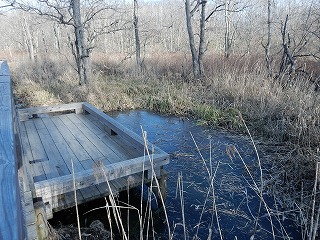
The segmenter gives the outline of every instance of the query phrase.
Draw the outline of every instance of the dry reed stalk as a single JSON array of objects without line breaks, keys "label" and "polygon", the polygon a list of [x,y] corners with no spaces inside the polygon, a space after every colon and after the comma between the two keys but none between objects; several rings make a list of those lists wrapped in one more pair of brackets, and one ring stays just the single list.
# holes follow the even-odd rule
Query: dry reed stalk
[{"label": "dry reed stalk", "polygon": [[74,170],[74,166],[73,159],[71,159],[72,174],[73,182],[73,186],[74,196],[76,212],[77,220],[78,233],[79,239],[80,240],[82,239],[81,234],[80,222],[78,208],[77,198],[76,187],[75,175]]},{"label": "dry reed stalk", "polygon": [[[248,134],[254,148],[256,156],[257,156],[259,171],[260,169],[260,196],[259,207],[255,223],[253,235],[254,236],[252,237],[253,240],[257,230],[258,221],[261,211],[262,203],[263,185],[263,175],[262,168],[261,164],[260,157],[253,139],[251,134],[244,120],[240,111],[238,113],[241,120]],[[272,228],[273,236],[274,236],[273,226]],[[272,224],[272,220],[270,216],[270,218]]]},{"label": "dry reed stalk", "polygon": [[204,203],[202,209],[197,226],[197,228],[195,236],[197,236],[199,231],[199,227],[200,227],[203,214],[204,214],[206,205],[209,199],[210,192],[212,192],[213,202],[213,211],[215,214],[218,227],[219,234],[221,239],[222,239],[222,233],[219,222],[217,209],[216,206],[214,188],[214,180],[218,170],[220,163],[220,161],[219,161],[214,172],[213,176],[210,176],[210,184],[206,194],[205,202]]},{"label": "dry reed stalk", "polygon": [[316,223],[314,224],[313,235],[313,240],[315,240],[317,236],[319,228],[319,224],[320,210],[320,202],[319,205],[316,218]]},{"label": "dry reed stalk", "polygon": [[[152,189],[152,185],[154,177],[154,175],[152,172],[150,182],[150,187],[147,187],[148,195],[148,199],[145,210],[144,221],[143,225],[144,227],[146,222],[146,232],[147,236],[146,237],[148,240],[149,236],[150,224],[150,220],[152,221],[151,200]],[[147,132],[143,131],[143,129],[141,125],[141,129],[143,136],[144,139],[147,139]],[[147,150],[148,146],[146,145],[145,144],[144,151],[144,161],[146,158]],[[151,168],[153,168],[154,164],[153,163],[153,158],[152,156],[150,160],[149,158],[151,164]],[[143,191],[144,186],[142,186],[142,190],[141,197],[143,197]],[[152,153],[154,152],[152,148]],[[143,165],[143,170],[144,168],[144,163]],[[147,145],[147,142],[146,143]],[[149,157],[150,159],[150,156]],[[142,199],[141,200],[142,202]],[[151,223],[152,225],[152,222]]]},{"label": "dry reed stalk", "polygon": [[[242,162],[250,178],[253,183],[253,186],[246,178],[246,181],[247,183],[260,199],[264,206],[266,211],[269,218],[271,228],[271,232],[273,239],[276,239],[276,235],[274,230],[275,226],[273,223],[272,216],[270,209],[264,198],[262,192],[261,194],[260,189],[257,184],[252,174],[244,160],[239,152],[235,146],[232,146],[234,152],[238,155]],[[284,237],[288,239],[290,239],[290,238],[288,234],[282,224],[280,220],[275,216],[276,219],[279,224],[284,231],[285,236]],[[250,239],[254,239],[254,235],[252,235]]]},{"label": "dry reed stalk", "polygon": [[128,240],[128,237],[126,232],[124,228],[120,212],[118,207],[116,203],[114,194],[108,179],[105,169],[105,167],[102,161],[99,161],[97,165],[95,166],[94,167],[95,174],[102,174],[107,184],[109,192],[109,200],[111,204],[112,213],[113,213],[115,221],[119,231],[121,232],[124,239],[127,240]]},{"label": "dry reed stalk", "polygon": [[[202,217],[205,211],[205,207],[209,198],[210,191],[211,193],[212,191],[213,207],[213,212],[215,213],[218,230],[220,239],[223,240],[223,237],[219,219],[217,207],[216,203],[216,199],[214,187],[214,180],[218,170],[220,164],[219,160],[218,163],[215,169],[214,173],[212,173],[213,166],[212,165],[212,143],[210,138],[210,142],[209,147],[210,147],[209,152],[209,163],[210,171],[208,168],[205,160],[191,132],[190,133],[192,138],[198,152],[207,171],[209,180],[210,181],[210,185],[207,191],[206,197],[202,209],[197,226],[196,234],[195,237],[197,237]],[[209,229],[208,239],[211,239],[212,231],[211,226]],[[213,225],[212,222],[211,225]]]},{"label": "dry reed stalk", "polygon": [[213,205],[215,214],[218,227],[219,235],[220,239],[223,240],[223,237],[220,225],[218,213],[216,202],[215,191],[214,192],[214,188],[212,185],[212,189]]},{"label": "dry reed stalk", "polygon": [[161,202],[162,205],[164,209],[163,209],[166,220],[166,222],[168,230],[168,239],[172,239],[173,237],[173,235],[171,233],[168,216],[167,213],[165,205],[165,202],[162,195],[160,189],[161,191],[160,185],[158,181],[157,176],[155,170],[153,166],[153,160],[150,153],[148,145],[148,141],[146,137],[146,132],[142,130],[142,135],[144,143],[146,154],[146,158],[147,156],[151,165],[151,168],[152,176],[154,176],[155,181],[157,188],[158,189],[160,193],[159,195]]},{"label": "dry reed stalk", "polygon": [[[144,180],[145,166],[143,162],[143,166],[141,180],[142,178],[141,183],[141,192],[143,193],[144,189]],[[143,240],[143,226],[144,224],[141,219],[140,224],[140,240]],[[141,193],[140,200],[140,210],[142,214],[143,212],[143,194],[142,195]],[[145,147],[144,150],[144,159],[146,155]]]},{"label": "dry reed stalk", "polygon": [[318,228],[319,219],[320,203],[319,204],[318,212],[316,217],[316,221],[314,224],[314,220],[316,208],[316,200],[317,192],[318,176],[319,178],[318,174],[320,170],[319,168],[320,166],[320,162],[317,162],[316,167],[316,171],[314,187],[313,192],[312,210],[310,224],[309,236],[309,240],[315,240],[317,234]]},{"label": "dry reed stalk", "polygon": [[106,203],[106,204],[104,208],[107,210],[107,216],[110,229],[111,237],[112,240],[113,238],[113,233],[112,224],[111,215],[108,202],[106,197],[104,198]]},{"label": "dry reed stalk", "polygon": [[[210,138],[209,161],[209,165],[210,171],[208,168],[205,160],[193,136],[191,132],[190,133],[193,141],[200,156],[205,167],[207,171],[209,182],[210,180],[210,185],[207,191],[206,197],[202,209],[197,226],[195,237],[197,237],[202,217],[205,211],[205,207],[209,198],[209,195],[212,190],[213,207],[213,211],[215,214],[218,227],[219,235],[220,239],[223,240],[223,237],[219,220],[217,207],[216,206],[216,198],[214,188],[214,180],[218,170],[219,164],[220,166],[220,162],[219,160],[213,175],[212,170],[213,169],[212,162],[212,143]],[[209,231],[208,240],[212,232],[211,227],[210,229],[209,227]]]},{"label": "dry reed stalk", "polygon": [[104,198],[106,203],[105,206],[100,207],[96,208],[94,208],[84,213],[83,215],[87,214],[94,211],[102,209],[106,209],[107,210],[109,225],[111,234],[110,234],[112,239],[113,238],[112,221],[111,216],[110,209],[115,209],[113,208],[122,209],[133,210],[137,211],[139,218],[140,226],[142,226],[142,218],[139,209],[131,205],[124,202],[120,202],[125,205],[127,206],[118,206],[120,205],[114,206],[110,206],[106,197]]},{"label": "dry reed stalk", "polygon": [[182,174],[180,171],[178,174],[178,178],[176,192],[176,199],[177,197],[177,192],[179,192],[180,200],[180,204],[182,216],[182,223],[184,235],[184,240],[187,240],[186,224],[185,219],[184,199],[184,195],[183,183]]},{"label": "dry reed stalk", "polygon": [[[128,209],[127,212],[127,233],[129,237],[130,235],[130,228],[129,224],[130,220],[130,209]],[[130,196],[129,192],[130,188],[129,177],[127,180],[127,201],[129,204],[130,200]]]},{"label": "dry reed stalk", "polygon": [[[127,207],[117,206],[114,199],[115,199],[112,189],[108,180],[105,172],[103,163],[99,162],[98,166],[95,166],[95,174],[102,173],[107,183],[110,192],[109,199],[111,205],[110,207],[107,200],[105,197],[106,203],[105,207],[95,208],[85,213],[85,214],[89,212],[103,208],[106,208],[107,210],[110,228],[111,230],[111,236],[113,236],[112,231],[112,225],[111,214],[109,209],[112,209],[118,228],[122,233],[123,238],[127,240],[129,237],[128,232],[125,232],[123,224],[121,218],[119,210],[120,208],[129,210],[132,209],[136,210],[138,213],[140,225],[140,240],[143,240],[143,234],[145,223],[147,223],[146,229],[147,236],[146,236],[148,240],[149,236],[149,230],[152,229],[152,235],[155,240],[155,233],[153,230],[154,226],[153,224],[153,220],[151,208],[151,190],[148,190],[148,199],[144,218],[141,217],[140,211],[142,212],[142,196],[141,194],[140,206],[140,210],[128,204],[126,203]],[[167,215],[163,198],[161,194],[160,188],[159,184],[157,180],[155,171],[153,167],[153,158],[149,151],[148,144],[146,138],[147,133],[143,131],[143,137],[145,146],[145,157],[148,158],[151,164],[151,172],[152,170],[151,179],[151,184],[150,188],[152,188],[152,182],[156,181],[156,186],[158,189],[160,194],[159,195],[160,198],[164,207],[165,214],[167,222],[167,226],[169,227]],[[142,192],[144,187],[144,175],[142,175]],[[143,169],[142,174],[144,174],[144,164]],[[169,237],[170,235],[170,227],[169,229]],[[144,224],[142,220],[142,219],[144,219]],[[128,224],[127,226],[128,230],[129,228]],[[129,186],[126,187],[129,188]]]},{"label": "dry reed stalk", "polygon": [[210,172],[205,161],[204,157],[203,157],[201,152],[198,146],[198,145],[195,140],[191,132],[190,133],[190,134],[194,143],[199,154],[202,160],[207,172],[208,176],[210,176],[211,170]]}]

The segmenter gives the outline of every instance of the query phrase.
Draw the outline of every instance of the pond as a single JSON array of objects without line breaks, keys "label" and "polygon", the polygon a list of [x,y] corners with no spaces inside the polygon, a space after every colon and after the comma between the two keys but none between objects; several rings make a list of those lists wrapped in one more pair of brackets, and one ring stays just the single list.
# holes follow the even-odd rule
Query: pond
[{"label": "pond", "polygon": [[[164,167],[168,173],[167,184],[166,210],[173,239],[256,239],[301,239],[301,234],[293,222],[283,218],[281,214],[282,208],[280,210],[264,189],[261,199],[260,189],[261,183],[260,179],[261,173],[265,173],[267,165],[262,159],[261,169],[254,146],[248,137],[199,125],[196,121],[169,116],[163,116],[145,111],[132,111],[108,113],[116,120],[139,135],[142,133],[142,129],[147,132],[147,137],[150,143],[154,144],[170,154],[170,163]],[[104,206],[105,202],[101,199],[80,207],[82,226],[88,226],[94,219],[100,219],[107,228],[108,225],[107,215],[104,209],[97,211],[90,211],[91,209]],[[156,239],[168,239],[168,227],[161,217],[153,221]],[[74,210],[71,209],[57,213],[56,221],[69,225],[68,218],[74,221]],[[130,227],[130,239],[139,239],[133,228]],[[130,221],[137,225],[138,220],[130,212]],[[127,220],[126,211],[124,211],[122,217]],[[123,193],[124,202],[128,194]],[[140,203],[139,197],[135,200]],[[130,194],[130,200],[134,199]]]},{"label": "pond", "polygon": [[[297,229],[291,221],[282,219],[277,212],[277,207],[270,196],[263,192],[263,201],[260,201],[260,171],[258,158],[253,144],[248,138],[238,135],[234,135],[222,130],[211,129],[205,126],[201,126],[195,121],[169,116],[161,116],[145,111],[132,111],[126,112],[111,113],[112,117],[125,126],[141,136],[141,129],[147,132],[148,140],[170,154],[171,162],[165,168],[168,173],[166,208],[170,224],[171,232],[174,232],[174,239],[184,239],[185,234],[189,240],[193,237],[206,240],[211,233],[213,239],[218,239],[220,235],[225,239],[252,239],[255,231],[255,239],[286,239],[290,237],[294,239],[300,239],[300,235]],[[164,239],[168,238],[166,224],[157,235]],[[178,179],[180,183],[180,191],[176,192]],[[182,208],[180,194],[183,193],[183,206]],[[264,172],[264,165],[260,170]],[[183,228],[183,218],[185,223]]]}]

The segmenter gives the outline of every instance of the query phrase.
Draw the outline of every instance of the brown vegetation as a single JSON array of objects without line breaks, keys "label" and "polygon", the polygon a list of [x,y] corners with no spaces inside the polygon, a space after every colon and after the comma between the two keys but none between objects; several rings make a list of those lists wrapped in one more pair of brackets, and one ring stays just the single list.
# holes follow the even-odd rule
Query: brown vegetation
[{"label": "brown vegetation", "polygon": [[[251,133],[257,138],[263,138],[269,150],[262,159],[271,164],[265,177],[267,191],[277,197],[279,205],[291,210],[296,209],[298,204],[302,218],[297,217],[297,224],[302,224],[305,230],[309,225],[303,221],[310,217],[310,201],[315,195],[311,193],[314,184],[315,168],[319,151],[320,122],[320,94],[314,90],[314,85],[298,75],[296,79],[286,84],[278,80],[271,80],[261,66],[262,59],[258,57],[244,58],[231,58],[226,60],[219,56],[210,56],[205,60],[206,76],[203,80],[194,81],[191,76],[190,64],[183,55],[175,54],[171,56],[166,54],[161,58],[156,57],[148,59],[145,72],[137,74],[132,69],[129,63],[117,65],[112,61],[98,59],[94,64],[94,73],[90,86],[79,86],[76,74],[62,60],[44,59],[34,64],[27,64],[13,65],[12,72],[16,97],[20,103],[26,106],[46,105],[82,101],[87,101],[105,111],[136,109],[142,108],[165,114],[171,114],[199,119],[201,123],[230,129],[242,132],[245,130],[241,118],[245,120]],[[301,198],[302,191],[305,197]]]}]

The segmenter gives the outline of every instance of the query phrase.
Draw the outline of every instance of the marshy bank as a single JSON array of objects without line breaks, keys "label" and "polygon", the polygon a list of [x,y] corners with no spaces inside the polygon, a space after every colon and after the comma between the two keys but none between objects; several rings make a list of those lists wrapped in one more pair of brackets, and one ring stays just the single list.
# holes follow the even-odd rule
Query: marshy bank
[{"label": "marshy bank", "polygon": [[[154,68],[142,74],[137,74],[121,68],[112,68],[106,63],[96,64],[90,87],[84,86],[79,86],[74,72],[61,62],[48,59],[44,59],[33,65],[26,65],[15,63],[12,68],[15,85],[15,92],[19,102],[29,106],[51,104],[65,102],[87,101],[104,111],[138,109],[145,109],[169,115],[176,115],[185,118],[197,118],[201,124],[247,133],[244,121],[256,141],[258,140],[268,146],[263,152],[259,147],[258,152],[263,164],[263,179],[258,186],[273,197],[277,207],[269,213],[283,219],[293,219],[297,225],[301,227],[301,236],[306,239],[308,233],[315,231],[317,222],[318,202],[312,203],[319,193],[316,185],[314,190],[316,171],[316,164],[319,154],[319,142],[320,100],[319,93],[314,91],[312,85],[304,81],[295,81],[285,86],[282,82],[276,82],[268,78],[260,68],[259,61],[252,65],[249,60],[243,64],[243,59],[233,62],[213,61],[207,77],[200,81],[190,78],[187,71],[180,71],[175,60],[168,61],[169,66],[156,63]],[[219,150],[233,162],[233,154],[237,155],[234,147]],[[257,209],[253,209],[252,216],[258,216],[259,205]],[[254,172],[258,169],[249,165]],[[187,181],[186,176],[182,175],[183,181]],[[199,209],[201,202],[195,206]],[[196,182],[201,186],[203,182]],[[234,179],[235,185],[238,179]],[[205,139],[208,145],[209,140]]]}]

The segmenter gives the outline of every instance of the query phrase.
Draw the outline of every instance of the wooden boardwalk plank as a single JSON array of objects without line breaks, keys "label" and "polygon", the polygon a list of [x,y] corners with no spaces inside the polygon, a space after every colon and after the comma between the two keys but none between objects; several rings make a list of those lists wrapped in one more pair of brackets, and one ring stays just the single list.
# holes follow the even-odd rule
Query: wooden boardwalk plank
[{"label": "wooden boardwalk plank", "polygon": [[79,161],[81,161],[86,160],[91,158],[87,152],[83,147],[75,138],[69,129],[65,126],[61,120],[61,119],[56,116],[49,119],[50,120],[51,120],[65,140],[65,141],[68,145],[72,151],[77,157]]},{"label": "wooden boardwalk plank", "polygon": [[63,123],[70,131],[79,143],[81,144],[82,148],[86,150],[86,151],[89,155],[94,161],[99,160],[104,158],[104,156],[96,146],[79,130],[77,126],[72,123],[66,115],[63,115],[59,116],[59,118]]},{"label": "wooden boardwalk plank", "polygon": [[24,192],[23,195],[24,203],[23,201],[24,206],[25,218],[25,224],[27,229],[27,233],[28,239],[37,239],[37,235],[35,223],[35,216],[33,204],[33,200],[31,191],[27,191],[29,192]]},{"label": "wooden boardwalk plank", "polygon": [[82,112],[82,107],[83,103],[71,103],[69,104],[64,104],[52,106],[45,106],[28,108],[20,109],[18,111],[19,117],[22,121],[26,120],[30,118],[35,114],[53,113],[57,112],[72,111],[76,111],[74,112],[78,113]]},{"label": "wooden boardwalk plank", "polygon": [[[109,182],[109,187],[106,182],[102,183],[99,184],[100,188],[104,190],[98,195],[92,196],[91,198],[83,199],[77,197],[78,204],[81,204],[92,200],[110,195],[110,187],[113,195],[117,195],[120,191],[127,190],[128,184],[128,177],[123,177]],[[56,200],[53,204],[53,208],[54,212],[60,211],[60,210],[68,208],[73,207],[75,206],[74,197],[74,192],[70,192],[65,194],[61,197],[56,199]],[[130,176],[130,188],[134,187],[141,186],[142,181],[141,174],[134,174]]]},{"label": "wooden boardwalk plank", "polygon": [[120,135],[136,146],[138,149],[142,147],[142,151],[143,149],[144,143],[142,139],[135,133],[128,129],[124,128],[124,126],[118,123],[112,118],[101,111],[94,107],[90,104],[88,103],[84,103],[83,106],[84,111],[85,111],[91,114],[104,124],[106,126],[111,129],[116,133]]},{"label": "wooden boardwalk plank", "polygon": [[141,156],[141,152],[129,144],[124,144],[124,142],[120,140],[118,135],[111,136],[103,129],[103,125],[94,117],[90,114],[85,115],[81,114],[75,116],[84,124],[89,128],[90,128],[93,133],[97,135],[102,142],[110,146],[111,149],[123,160],[134,158],[140,156]]},{"label": "wooden boardwalk plank", "polygon": [[[28,181],[29,184],[26,183],[25,185],[31,185],[27,188],[33,188],[34,177],[36,177],[35,180],[36,181],[46,180],[44,170],[41,163],[40,162],[36,163],[30,163],[34,160],[33,157],[27,134],[25,127],[25,123],[24,122],[20,122],[20,138],[22,150],[22,159],[24,168],[28,178],[23,180]],[[39,178],[35,176],[43,176]]]},{"label": "wooden boardwalk plank", "polygon": [[[85,192],[88,199],[91,198],[96,195],[100,195],[101,194],[101,190],[99,186],[95,185],[94,186],[90,186],[86,188],[81,189],[81,191],[84,195]],[[87,159],[89,160],[82,161],[81,163],[85,171],[86,170],[91,169],[97,164],[91,159]]]},{"label": "wooden boardwalk plank", "polygon": [[128,158],[122,159],[124,158],[118,156],[108,145],[111,143],[106,141],[101,141],[101,139],[93,132],[91,128],[87,128],[89,127],[83,123],[76,115],[77,114],[68,114],[67,116],[74,125],[77,126],[80,131],[96,146],[103,155],[105,159],[106,158],[111,162],[109,163],[113,163],[128,159],[130,158]]},{"label": "wooden boardwalk plank", "polygon": [[[101,131],[105,133],[103,135],[99,134],[98,136],[100,136],[101,140],[112,141],[116,143],[122,151],[120,149],[120,152],[124,152],[127,154],[131,155],[129,159],[138,157],[142,155],[143,153],[143,147],[138,147],[127,140],[118,135],[111,135],[106,132],[105,127],[102,122],[95,117],[91,114],[88,114],[84,115],[87,120],[88,121],[94,124]],[[81,117],[81,115],[78,116]],[[117,147],[114,148],[117,149]]]},{"label": "wooden boardwalk plank", "polygon": [[71,173],[66,164],[52,138],[48,130],[43,122],[41,118],[37,118],[33,120],[39,136],[48,158],[50,166],[56,168],[60,176],[66,175]]},{"label": "wooden boardwalk plank", "polygon": [[[150,161],[144,157],[132,159],[106,166],[105,168],[105,172],[107,179],[112,180],[122,177],[131,175],[140,172],[143,168],[146,170],[150,170],[152,167]],[[41,195],[48,194],[57,195],[62,194],[66,192],[70,192],[73,188],[73,183],[72,176],[67,175],[53,180],[47,180],[40,182],[35,183],[35,187],[37,195]],[[77,189],[81,189],[98,183],[105,182],[105,176],[99,176],[95,175],[93,168],[85,171],[75,174],[76,184]],[[169,158],[168,154],[156,154],[152,156],[153,160],[153,167],[158,168],[169,163]]]},{"label": "wooden boardwalk plank", "polygon": [[[106,126],[108,128],[110,127],[105,125],[98,117],[93,114],[85,114],[84,116],[97,126],[102,132],[106,133],[104,136],[105,138],[114,140],[116,142],[126,151],[130,153],[138,153],[138,157],[139,155],[140,157],[144,150],[144,146],[142,144],[138,143],[135,141],[130,141],[131,139],[132,138],[124,137],[124,134],[123,134],[119,136],[118,134],[114,135],[110,135],[112,134],[108,133],[107,132]],[[139,135],[135,136],[138,137],[138,136]]]},{"label": "wooden boardwalk plank", "polygon": [[[57,147],[68,168],[71,174],[72,170],[71,161],[72,158],[74,165],[74,172],[78,172],[82,171],[86,169],[83,164],[79,161],[78,156],[82,157],[83,155],[78,151],[77,150],[75,154],[69,146],[66,140],[59,131],[54,123],[49,119],[44,118],[42,120],[46,126],[49,132],[54,140]],[[88,198],[92,196],[92,194],[96,194],[97,188],[94,186],[89,189],[83,190],[80,191],[80,193],[83,197],[84,198]],[[92,158],[87,160],[93,162]],[[84,157],[88,158],[89,156],[87,155]]]},{"label": "wooden boardwalk plank", "polygon": [[[59,176],[59,174],[56,168],[50,166],[49,162],[47,161],[49,160],[47,156],[44,148],[33,121],[29,120],[25,122],[25,126],[26,128],[29,141],[33,157],[33,160],[35,163],[40,162],[43,168],[45,175],[46,179],[49,179],[54,178]],[[35,181],[37,180],[36,177],[41,177],[41,175],[37,175],[35,176],[34,177]]]}]

